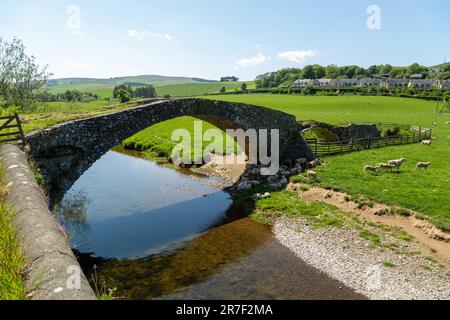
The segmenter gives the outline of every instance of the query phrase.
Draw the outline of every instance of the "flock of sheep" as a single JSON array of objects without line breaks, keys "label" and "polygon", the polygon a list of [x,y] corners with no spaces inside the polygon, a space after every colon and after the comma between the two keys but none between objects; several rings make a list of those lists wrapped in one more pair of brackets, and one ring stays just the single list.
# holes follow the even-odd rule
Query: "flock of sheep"
[{"label": "flock of sheep", "polygon": [[[380,170],[393,171],[395,168],[399,173],[400,167],[408,160],[404,158],[403,158],[396,160],[392,160],[387,163],[381,163],[375,166],[370,165],[366,165],[364,168],[364,172],[367,173],[375,173]],[[422,169],[426,171],[432,164],[431,162],[418,162],[416,165],[416,170],[420,170]],[[422,143],[424,145],[431,146],[432,144],[432,140],[423,140]]]},{"label": "flock of sheep", "polygon": [[[400,167],[408,160],[404,158],[402,158],[397,160],[392,160],[387,163],[380,163],[380,164],[376,166],[368,165],[364,168],[365,173],[374,173],[382,169],[388,171],[392,171],[396,168],[398,173],[400,169]],[[430,162],[418,162],[416,165],[416,170],[420,170],[422,169],[426,170],[433,164]]]}]

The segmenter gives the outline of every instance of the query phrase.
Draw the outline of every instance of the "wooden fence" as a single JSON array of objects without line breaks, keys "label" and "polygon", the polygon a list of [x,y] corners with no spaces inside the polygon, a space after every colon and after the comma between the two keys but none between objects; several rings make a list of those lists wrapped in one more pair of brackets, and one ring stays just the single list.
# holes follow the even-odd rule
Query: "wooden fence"
[{"label": "wooden fence", "polygon": [[24,143],[25,139],[24,134],[19,116],[16,112],[13,116],[8,116],[0,117],[0,122],[4,120],[4,123],[0,125],[0,144],[2,143],[15,142],[19,144]]},{"label": "wooden fence", "polygon": [[369,138],[359,139],[354,139],[350,141],[324,142],[317,139],[305,139],[317,157],[347,153],[370,149],[382,148],[383,147],[418,143],[424,140],[431,139],[432,135],[432,130],[428,129],[423,129],[419,127],[414,127],[408,126],[412,133],[408,135],[402,135],[390,137]]}]

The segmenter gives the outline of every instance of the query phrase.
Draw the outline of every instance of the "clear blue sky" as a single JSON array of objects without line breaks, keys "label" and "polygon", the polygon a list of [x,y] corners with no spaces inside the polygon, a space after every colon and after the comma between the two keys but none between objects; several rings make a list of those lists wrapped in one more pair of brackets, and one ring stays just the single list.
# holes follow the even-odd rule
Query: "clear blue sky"
[{"label": "clear blue sky", "polygon": [[[235,75],[243,79],[253,79],[256,75],[284,67],[300,67],[306,64],[356,64],[364,66],[386,63],[397,65],[407,65],[416,62],[426,65],[434,65],[450,59],[450,0],[411,1],[401,0],[363,0],[327,1],[279,0],[275,1],[257,0],[230,0],[226,1],[206,0],[132,0],[125,1],[105,0],[19,0],[0,0],[0,36],[7,39],[17,36],[23,40],[29,53],[35,55],[40,63],[49,65],[55,77],[103,77],[148,74],[191,76],[215,79],[227,75]],[[370,30],[367,26],[368,15],[367,8],[371,5],[378,5],[381,15],[381,30]],[[67,11],[72,4],[80,8],[80,20],[76,19],[76,10]]]}]

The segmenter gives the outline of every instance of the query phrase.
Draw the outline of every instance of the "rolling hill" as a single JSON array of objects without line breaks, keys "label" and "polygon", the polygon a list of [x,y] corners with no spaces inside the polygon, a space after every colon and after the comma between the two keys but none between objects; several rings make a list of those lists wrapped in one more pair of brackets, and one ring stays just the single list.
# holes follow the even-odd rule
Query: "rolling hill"
[{"label": "rolling hill", "polygon": [[173,77],[154,75],[142,75],[138,76],[117,77],[107,79],[93,78],[74,78],[52,79],[47,82],[46,87],[51,93],[61,93],[67,90],[78,90],[86,92],[90,92],[106,98],[111,96],[114,86],[120,84],[127,83],[133,86],[150,85],[157,87],[173,85],[198,84],[211,84],[217,82],[215,81],[198,78],[178,77]]}]

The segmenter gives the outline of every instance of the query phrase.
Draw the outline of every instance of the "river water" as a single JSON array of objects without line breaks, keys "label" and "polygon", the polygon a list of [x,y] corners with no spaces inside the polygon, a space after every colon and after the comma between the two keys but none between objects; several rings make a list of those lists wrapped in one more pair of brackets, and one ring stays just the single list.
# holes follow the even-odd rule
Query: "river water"
[{"label": "river water", "polygon": [[234,207],[229,195],[220,189],[217,179],[159,166],[155,163],[140,158],[138,153],[131,153],[110,151],[81,176],[55,208],[55,213],[70,237],[71,243],[88,278],[99,291],[108,288],[117,288],[116,296],[126,299],[339,299],[357,299],[362,298],[348,288],[306,264],[275,240],[269,227],[254,222]]}]

